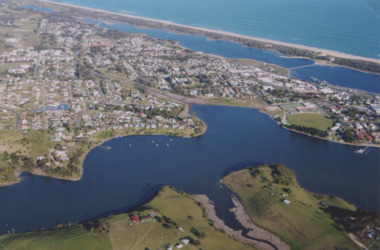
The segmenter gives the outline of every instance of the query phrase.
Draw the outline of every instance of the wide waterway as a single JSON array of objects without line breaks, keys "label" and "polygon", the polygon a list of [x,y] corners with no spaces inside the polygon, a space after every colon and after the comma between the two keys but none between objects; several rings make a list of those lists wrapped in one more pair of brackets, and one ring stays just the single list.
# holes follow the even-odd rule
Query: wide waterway
[{"label": "wide waterway", "polygon": [[[326,81],[331,84],[343,87],[348,87],[363,90],[374,93],[380,93],[380,74],[375,74],[363,72],[346,67],[322,65],[315,65],[313,60],[301,58],[295,58],[285,57],[280,53],[268,50],[262,50],[245,47],[238,43],[220,40],[208,40],[206,36],[183,34],[171,33],[165,30],[140,28],[126,24],[115,22],[109,25],[101,21],[100,26],[107,28],[136,33],[143,33],[155,38],[178,41],[179,45],[195,51],[199,51],[210,54],[214,54],[228,58],[247,58],[278,65],[290,69],[290,75],[294,77],[308,81],[313,77]],[[21,5],[25,8],[29,8],[49,12],[53,12],[53,10],[48,8],[43,8],[31,5]],[[90,23],[99,23],[99,21],[88,19],[84,20]]]},{"label": "wide waterway", "polygon": [[[200,51],[204,53],[217,55],[229,58],[247,58],[278,65],[291,70],[291,76],[299,78],[307,81],[311,81],[311,77],[315,77],[320,80],[324,80],[331,84],[343,87],[347,87],[364,90],[369,92],[380,93],[380,74],[367,73],[345,67],[321,65],[313,65],[314,61],[309,59],[284,57],[282,54],[268,50],[262,50],[246,47],[238,43],[220,40],[208,40],[205,36],[173,33],[163,30],[155,29],[139,28],[126,24],[115,22],[112,24],[108,24],[101,22],[100,24],[102,27],[135,33],[144,33],[151,37],[162,39],[178,41],[179,45],[195,51]],[[99,21],[84,19],[88,22],[93,23],[98,23]],[[311,66],[298,68],[297,67],[310,65]]]},{"label": "wide waterway", "polygon": [[378,0],[318,0],[314,1],[296,0],[196,0],[138,0],[114,0],[110,1],[104,0],[54,0],[54,1],[74,4],[104,10],[169,21],[176,23],[218,30],[227,31],[240,34],[299,44],[373,58],[380,58],[380,10]]},{"label": "wide waterway", "polygon": [[[208,128],[204,135],[196,138],[173,138],[166,136],[134,136],[111,139],[99,147],[94,148],[85,159],[83,179],[74,182],[24,174],[21,183],[0,188],[1,205],[0,210],[0,233],[5,233],[11,226],[18,232],[41,228],[53,227],[61,222],[76,222],[97,216],[123,211],[140,203],[155,193],[161,185],[172,185],[176,188],[189,193],[205,193],[215,202],[218,215],[234,227],[234,223],[228,210],[232,205],[226,189],[220,187],[219,179],[230,171],[262,163],[282,162],[294,172],[301,186],[313,192],[337,195],[364,209],[380,212],[380,148],[371,148],[362,155],[353,152],[359,148],[330,142],[289,131],[280,127],[268,116],[253,109],[221,106],[194,106],[191,110],[197,116],[206,122]],[[105,147],[112,147],[108,151]]]}]

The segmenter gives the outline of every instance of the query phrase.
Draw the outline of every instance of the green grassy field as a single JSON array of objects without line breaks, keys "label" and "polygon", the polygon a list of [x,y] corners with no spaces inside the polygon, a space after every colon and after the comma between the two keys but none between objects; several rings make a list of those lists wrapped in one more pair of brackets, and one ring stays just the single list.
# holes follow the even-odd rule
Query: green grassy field
[{"label": "green grassy field", "polygon": [[97,249],[101,250],[112,249],[111,247],[110,240],[107,234],[98,234],[90,233],[81,225],[76,225],[69,228],[64,228],[53,230],[44,231],[19,234],[2,236],[0,239],[0,246],[3,249],[75,249]]},{"label": "green grassy field", "polygon": [[274,116],[275,115],[280,116],[278,117],[282,118],[284,114],[284,111],[282,110],[276,110],[274,111],[266,111],[268,114],[269,112],[269,114]]},{"label": "green grassy field", "polygon": [[23,152],[28,152],[29,154],[29,148],[27,144],[26,143],[22,143],[20,142],[24,137],[21,131],[9,130],[0,130],[0,152],[2,152],[6,151],[9,153],[18,151]]},{"label": "green grassy field", "polygon": [[[175,248],[176,244],[180,243],[180,239],[184,237],[192,238],[194,244],[184,245],[183,249],[251,249],[251,247],[242,243],[238,242],[212,227],[207,218],[205,218],[201,208],[196,203],[193,199],[189,198],[186,194],[180,193],[169,187],[164,187],[158,193],[155,198],[145,205],[138,211],[111,216],[97,220],[74,225],[70,227],[51,230],[10,235],[0,236],[0,249],[36,249],[40,250],[47,249],[100,249],[104,250],[111,249],[161,249],[169,243]],[[145,216],[153,213],[154,220],[148,221],[144,223],[139,222],[131,223],[130,215],[135,214],[141,216]],[[198,237],[193,233],[194,229],[204,235]],[[182,227],[185,232],[180,232],[176,227]]]},{"label": "green grassy field", "polygon": [[[234,172],[223,178],[224,183],[240,196],[244,203],[252,220],[258,225],[275,233],[289,242],[294,249],[332,249],[337,246],[340,249],[356,249],[356,247],[348,238],[344,233],[338,230],[333,226],[334,222],[323,210],[319,203],[323,200],[326,205],[333,205],[352,210],[356,208],[337,197],[331,198],[323,196],[317,198],[298,186],[291,171],[281,165],[280,171],[274,170],[268,166],[242,170]],[[292,203],[287,205],[283,202],[284,198]],[[278,175],[274,177],[274,173]]]},{"label": "green grassy field", "polygon": [[50,149],[54,148],[54,146],[58,143],[50,141],[49,136],[46,132],[40,131],[28,131],[27,140],[27,141],[30,145],[31,150],[30,155],[33,156],[37,156],[44,155],[48,153]]},{"label": "green grassy field", "polygon": [[[24,46],[32,46],[40,44],[41,38],[39,34],[34,32],[34,29],[37,29],[39,20],[43,17],[38,14],[34,14],[29,11],[25,10],[22,11],[18,10],[16,11],[3,6],[0,10],[0,15],[8,15],[18,17],[14,20],[14,24],[17,28],[10,26],[9,27],[5,26],[0,27],[0,32],[3,34],[11,34],[12,36],[16,35],[16,37],[21,38],[20,41]],[[1,45],[0,46],[0,51],[6,51],[10,49],[8,49]],[[0,68],[0,73],[3,73],[4,68]],[[16,5],[20,4],[19,2],[15,2]]]},{"label": "green grassy field", "polygon": [[300,113],[298,114],[294,114],[287,116],[287,122],[291,124],[309,127],[312,127],[321,130],[326,130],[331,127],[333,126],[333,120],[326,117],[326,115],[314,113]]},{"label": "green grassy field", "polygon": [[296,108],[299,107],[303,107],[304,105],[300,103],[290,103],[286,104],[281,104],[278,106],[282,107],[280,108],[286,111],[296,111]]},{"label": "green grassy field", "polygon": [[265,107],[266,104],[260,99],[238,99],[220,98],[211,98],[210,100],[216,103],[220,103],[222,105],[236,106],[243,107],[251,107],[258,108]]},{"label": "green grassy field", "polygon": [[[5,72],[9,69],[14,68],[18,68],[20,64],[23,64],[23,63],[15,62],[17,63],[8,63],[0,65],[0,74],[6,73]],[[28,64],[29,63],[25,63],[24,64]]]},{"label": "green grassy field", "polygon": [[112,80],[118,80],[127,79],[127,75],[125,73],[121,73],[114,70],[108,70],[108,68],[100,68],[96,69],[99,70],[103,75]]}]

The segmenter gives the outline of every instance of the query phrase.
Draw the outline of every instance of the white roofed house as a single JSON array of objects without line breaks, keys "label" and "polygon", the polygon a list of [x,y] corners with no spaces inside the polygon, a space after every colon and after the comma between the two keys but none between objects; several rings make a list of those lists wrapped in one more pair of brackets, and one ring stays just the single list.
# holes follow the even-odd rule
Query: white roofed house
[{"label": "white roofed house", "polygon": [[56,150],[55,152],[57,157],[59,157],[60,160],[64,161],[68,161],[69,159],[65,151]]},{"label": "white roofed house", "polygon": [[189,244],[190,240],[187,238],[184,238],[180,239],[181,242],[186,245],[187,244]]},{"label": "white roofed house", "polygon": [[271,86],[262,86],[262,90],[263,88],[266,92],[268,90],[272,90],[275,89]]},{"label": "white roofed house", "polygon": [[380,115],[380,104],[372,104],[371,107],[372,108],[374,112],[376,112],[377,115]]},{"label": "white roofed house", "polygon": [[335,126],[331,127],[331,130],[335,132],[337,130],[340,128],[340,123],[336,123]]},{"label": "white roofed house", "polygon": [[7,38],[6,41],[6,43],[15,43],[19,42],[19,39],[15,38]]},{"label": "white roofed house", "polygon": [[8,69],[8,73],[11,74],[21,75],[22,74],[26,74],[26,70],[24,69],[14,68],[12,69]]},{"label": "white roofed house", "polygon": [[326,94],[332,94],[336,92],[330,88],[323,88],[319,90],[321,93]]},{"label": "white roofed house", "polygon": [[289,200],[285,199],[283,201],[284,204],[289,205],[291,202]]}]

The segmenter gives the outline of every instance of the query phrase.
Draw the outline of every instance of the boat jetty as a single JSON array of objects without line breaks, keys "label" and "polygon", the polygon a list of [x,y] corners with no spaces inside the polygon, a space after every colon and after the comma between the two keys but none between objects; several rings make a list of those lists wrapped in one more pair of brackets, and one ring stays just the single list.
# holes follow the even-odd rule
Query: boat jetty
[{"label": "boat jetty", "polygon": [[367,145],[367,147],[356,150],[355,153],[360,154],[366,153],[364,152],[369,148]]}]

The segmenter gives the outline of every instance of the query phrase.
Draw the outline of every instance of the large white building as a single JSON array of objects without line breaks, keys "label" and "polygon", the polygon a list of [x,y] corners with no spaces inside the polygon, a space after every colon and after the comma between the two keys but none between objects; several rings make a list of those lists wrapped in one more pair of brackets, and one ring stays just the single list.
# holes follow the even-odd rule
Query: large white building
[{"label": "large white building", "polygon": [[380,104],[372,104],[371,107],[376,113],[376,114],[380,115]]}]

